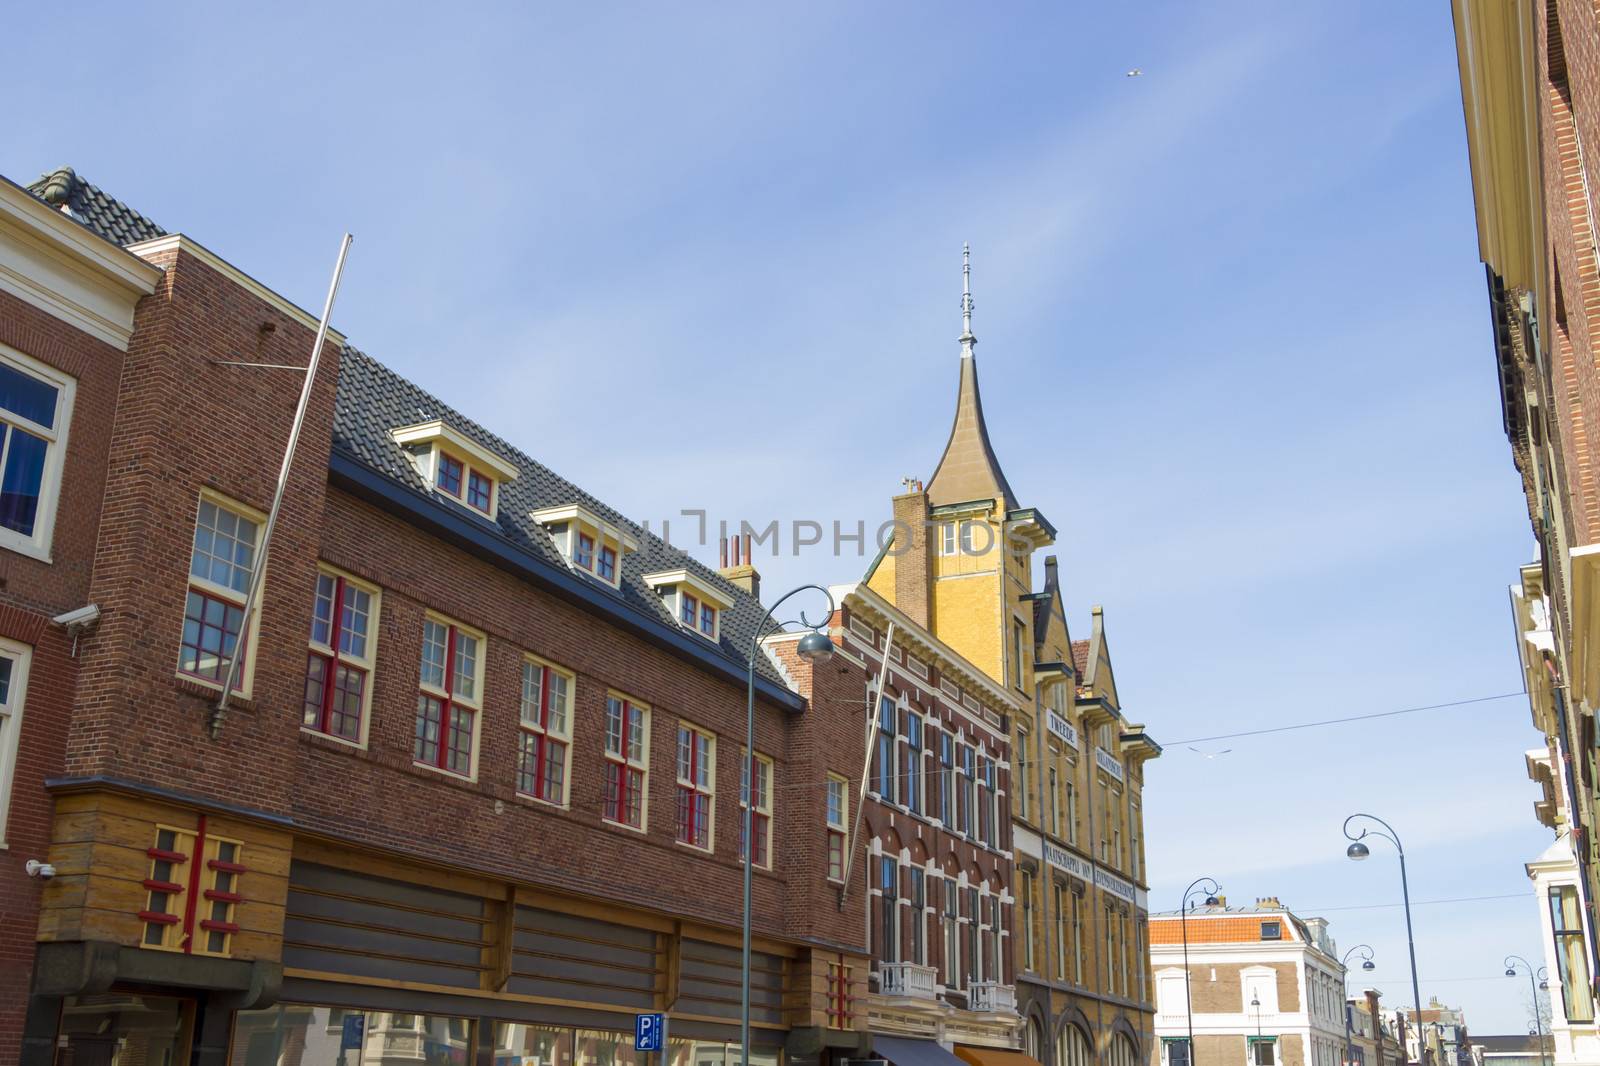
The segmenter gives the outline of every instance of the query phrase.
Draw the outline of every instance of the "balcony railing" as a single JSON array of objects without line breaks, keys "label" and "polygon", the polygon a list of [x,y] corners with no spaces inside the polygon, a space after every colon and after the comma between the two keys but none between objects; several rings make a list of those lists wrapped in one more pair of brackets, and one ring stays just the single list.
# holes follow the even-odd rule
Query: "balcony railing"
[{"label": "balcony railing", "polygon": [[936,998],[937,972],[935,968],[907,962],[880,964],[880,975],[883,994],[932,1000]]},{"label": "balcony railing", "polygon": [[1016,1014],[1016,1001],[1014,987],[996,982],[982,981],[972,983],[969,987],[969,1000],[972,1011]]}]

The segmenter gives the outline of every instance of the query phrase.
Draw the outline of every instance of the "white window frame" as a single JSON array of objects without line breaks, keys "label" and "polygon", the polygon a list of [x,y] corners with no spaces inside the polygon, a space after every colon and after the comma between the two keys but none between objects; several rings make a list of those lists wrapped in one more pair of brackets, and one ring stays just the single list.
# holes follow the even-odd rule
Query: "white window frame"
[{"label": "white window frame", "polygon": [[15,785],[15,770],[32,654],[32,646],[0,637],[0,657],[12,663],[12,675],[3,701],[0,701],[0,851],[7,848],[5,837],[11,799]]},{"label": "white window frame", "polygon": [[[183,649],[182,624],[187,616],[187,598],[191,587],[205,595],[236,605],[242,610],[247,594],[191,574],[195,532],[199,529],[200,508],[207,502],[257,524],[257,533],[252,565],[261,566],[261,543],[267,516],[253,508],[206,487],[198,493],[190,526],[189,553],[190,562],[185,566],[183,601],[180,605],[179,658],[175,666],[175,676],[185,681],[221,692],[224,682],[212,680],[181,669]],[[259,648],[259,632],[261,612],[258,608],[245,622],[246,630],[241,634],[235,650],[237,654],[239,644],[244,645],[244,659],[236,680],[235,697],[248,700],[252,696],[254,668]]]},{"label": "white window frame", "polygon": [[[16,426],[48,442],[41,480],[39,504],[32,535],[25,535],[18,531],[0,527],[0,547],[48,563],[52,561],[53,530],[58,509],[71,417],[75,402],[76,379],[4,344],[0,344],[0,360],[29,376],[40,379],[58,390],[55,427],[49,430],[15,416],[0,415],[0,422]],[[0,452],[0,473],[4,468],[4,454]]]},{"label": "white window frame", "polygon": [[[848,858],[849,838],[849,809],[850,801],[848,780],[844,776],[831,772],[827,774],[824,810],[828,843],[829,869],[828,880],[837,883],[842,883],[843,870]],[[836,838],[840,843],[840,873],[837,877],[832,874],[832,843]],[[838,799],[838,818],[834,818],[831,801],[836,790]]]}]

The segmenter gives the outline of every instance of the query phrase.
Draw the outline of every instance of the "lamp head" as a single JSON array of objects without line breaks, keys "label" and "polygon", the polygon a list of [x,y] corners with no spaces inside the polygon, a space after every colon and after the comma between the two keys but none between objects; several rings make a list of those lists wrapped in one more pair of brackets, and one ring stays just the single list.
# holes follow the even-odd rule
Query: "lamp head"
[{"label": "lamp head", "polygon": [[1214,906],[1218,905],[1218,898],[1213,895],[1208,895],[1204,901],[1206,906]]},{"label": "lamp head", "polygon": [[1359,841],[1350,844],[1347,850],[1347,857],[1355,861],[1362,861],[1369,857],[1370,853],[1370,849],[1364,844]]},{"label": "lamp head", "polygon": [[1369,959],[1362,962],[1362,969],[1369,972],[1375,970],[1375,963]]},{"label": "lamp head", "polygon": [[1251,1004],[1252,1007],[1259,1007],[1260,1003],[1259,999],[1257,995],[1253,993]]},{"label": "lamp head", "polygon": [[1543,990],[1547,991],[1549,987],[1548,981],[1541,981],[1538,986],[1540,990]]},{"label": "lamp head", "polygon": [[1513,977],[1516,976],[1516,972],[1514,968],[1506,968],[1505,975],[1509,977]]},{"label": "lamp head", "polygon": [[814,665],[822,664],[833,658],[834,646],[830,638],[824,633],[814,631],[804,635],[798,643],[797,652],[802,659]]}]

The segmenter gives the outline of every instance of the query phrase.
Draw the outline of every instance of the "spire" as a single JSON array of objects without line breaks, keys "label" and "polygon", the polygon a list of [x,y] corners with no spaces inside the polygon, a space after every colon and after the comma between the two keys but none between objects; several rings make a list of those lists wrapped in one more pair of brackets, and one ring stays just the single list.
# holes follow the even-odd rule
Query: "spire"
[{"label": "spire", "polygon": [[972,331],[972,313],[974,305],[971,295],[970,284],[970,245],[964,242],[963,249],[963,296],[962,300],[963,320],[963,332],[959,339],[962,345],[962,358],[971,358],[973,354],[973,347],[976,343],[976,338]]},{"label": "spire", "polygon": [[971,330],[970,251],[964,244],[963,261],[964,289],[962,302],[964,330],[960,339],[962,347],[957,405],[954,422],[944,453],[927,487],[928,499],[934,506],[999,498],[1008,511],[1018,506],[995,455],[987,433],[981,402],[973,347],[977,341]]}]

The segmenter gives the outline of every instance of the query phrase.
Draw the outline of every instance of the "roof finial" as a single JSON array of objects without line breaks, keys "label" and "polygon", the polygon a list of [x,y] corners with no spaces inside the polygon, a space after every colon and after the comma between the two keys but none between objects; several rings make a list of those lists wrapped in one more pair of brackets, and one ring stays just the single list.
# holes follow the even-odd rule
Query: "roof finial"
[{"label": "roof finial", "polygon": [[963,319],[963,333],[959,339],[962,345],[963,358],[972,356],[972,348],[976,341],[971,322],[974,304],[971,296],[970,285],[970,245],[964,242],[963,249],[963,297],[962,301]]}]

